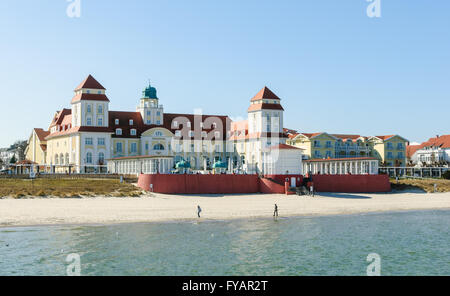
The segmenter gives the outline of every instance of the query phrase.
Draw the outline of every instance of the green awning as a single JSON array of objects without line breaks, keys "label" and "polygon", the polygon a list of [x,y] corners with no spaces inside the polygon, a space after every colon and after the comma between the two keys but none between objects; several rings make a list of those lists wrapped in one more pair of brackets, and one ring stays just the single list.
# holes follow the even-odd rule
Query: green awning
[{"label": "green awning", "polygon": [[213,168],[227,168],[227,164],[225,162],[219,161],[217,162],[215,162],[213,166]]},{"label": "green awning", "polygon": [[189,168],[191,167],[189,162],[187,162],[183,160],[181,161],[176,164],[176,168]]}]

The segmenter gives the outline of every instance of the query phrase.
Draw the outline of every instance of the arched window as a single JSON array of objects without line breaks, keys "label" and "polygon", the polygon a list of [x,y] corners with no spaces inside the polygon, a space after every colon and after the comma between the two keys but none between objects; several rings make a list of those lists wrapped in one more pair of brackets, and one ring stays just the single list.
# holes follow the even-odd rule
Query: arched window
[{"label": "arched window", "polygon": [[104,157],[105,159],[104,154],[103,152],[100,152],[98,156],[98,159],[99,163],[103,164],[104,162]]},{"label": "arched window", "polygon": [[153,150],[159,150],[157,151],[164,150],[165,149],[163,145],[161,144],[156,144],[155,146],[154,144]]},{"label": "arched window", "polygon": [[65,163],[68,164],[70,163],[69,159],[69,155],[70,154],[66,153],[65,158]]},{"label": "arched window", "polygon": [[64,156],[61,152],[60,157],[60,164],[63,165],[64,165]]},{"label": "arched window", "polygon": [[55,160],[54,161],[56,165],[59,163],[58,160],[58,155],[56,154],[55,156]]},{"label": "arched window", "polygon": [[89,151],[86,155],[86,163],[91,164],[92,164],[92,153],[90,152]]}]

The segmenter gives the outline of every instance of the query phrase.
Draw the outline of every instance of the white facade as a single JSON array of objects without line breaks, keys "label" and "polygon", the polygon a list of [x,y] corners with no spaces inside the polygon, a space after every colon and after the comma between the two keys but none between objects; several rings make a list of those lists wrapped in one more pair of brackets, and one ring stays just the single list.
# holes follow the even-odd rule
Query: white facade
[{"label": "white facade", "polygon": [[264,160],[263,163],[263,171],[264,175],[303,175],[302,154],[302,150],[298,148],[282,149],[273,148],[267,150],[263,155]]}]

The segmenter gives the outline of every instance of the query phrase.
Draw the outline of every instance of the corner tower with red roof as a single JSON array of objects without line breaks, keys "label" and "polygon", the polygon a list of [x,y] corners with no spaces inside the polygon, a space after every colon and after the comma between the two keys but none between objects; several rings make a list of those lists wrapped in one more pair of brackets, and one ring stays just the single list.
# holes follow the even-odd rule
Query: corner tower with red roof
[{"label": "corner tower with red roof", "polygon": [[97,127],[104,128],[108,127],[108,122],[109,100],[105,93],[106,90],[91,74],[74,90],[75,94],[71,102],[72,108],[72,127]]}]

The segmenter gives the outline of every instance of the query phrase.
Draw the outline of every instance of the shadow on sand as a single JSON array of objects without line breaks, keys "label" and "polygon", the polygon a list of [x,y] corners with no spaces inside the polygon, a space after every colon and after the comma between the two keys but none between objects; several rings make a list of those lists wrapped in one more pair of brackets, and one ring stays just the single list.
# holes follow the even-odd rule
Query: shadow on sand
[{"label": "shadow on sand", "polygon": [[365,196],[356,194],[346,193],[321,193],[317,195],[319,195],[324,197],[337,198],[356,199],[371,199],[371,197],[369,196]]}]

